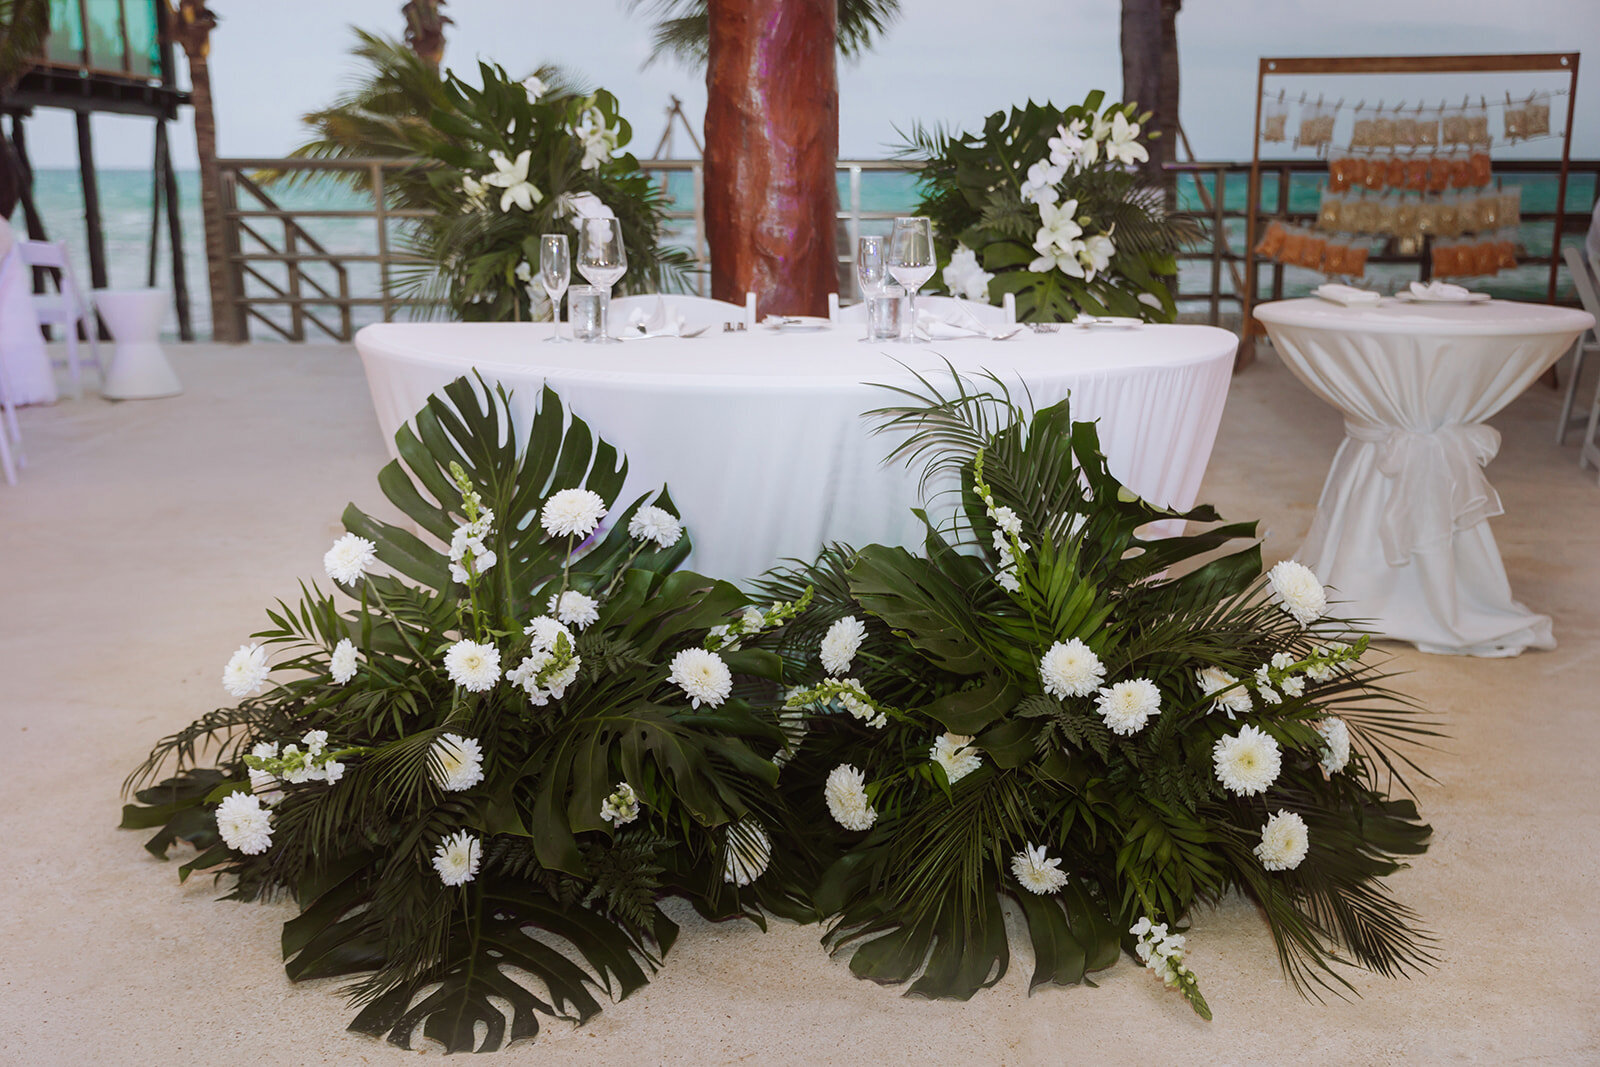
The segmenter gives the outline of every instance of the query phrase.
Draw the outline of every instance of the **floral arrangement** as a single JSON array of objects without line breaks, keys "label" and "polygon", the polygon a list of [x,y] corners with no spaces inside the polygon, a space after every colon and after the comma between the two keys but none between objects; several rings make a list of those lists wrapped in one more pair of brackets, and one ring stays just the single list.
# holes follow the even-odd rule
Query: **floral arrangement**
[{"label": "floral arrangement", "polygon": [[1066,321],[1080,314],[1132,316],[1152,321],[1171,321],[1177,310],[1164,278],[1177,274],[1176,252],[1201,235],[1194,221],[1168,212],[1162,190],[1150,184],[1134,166],[1149,159],[1140,131],[1149,114],[1137,114],[1134,103],[1101,105],[1105,95],[1096,90],[1081,104],[1062,109],[1033,103],[989,116],[980,135],[914,129],[903,154],[921,161],[919,214],[930,216],[939,238],[943,286],[953,296],[997,304],[1004,293],[1014,293],[1019,318],[1025,321]]},{"label": "floral arrangement", "polygon": [[[771,846],[789,833],[773,787],[782,732],[751,708],[751,696],[781,668],[775,654],[737,646],[798,612],[792,603],[758,610],[732,585],[675,569],[689,551],[689,539],[666,491],[622,505],[626,464],[548,391],[519,448],[504,395],[459,379],[396,436],[401,457],[379,477],[386,496],[422,531],[422,537],[351,507],[323,565],[334,594],[311,586],[229,659],[221,680],[238,705],[217,710],[161,742],[127,785],[138,792],[123,825],[161,828],[146,847],[161,857],[180,839],[201,850],[181,872],[211,869],[236,879],[230,897],[246,901],[291,894],[301,910],[284,928],[283,947],[291,979],[358,975],[349,992],[361,1008],[351,1027],[408,1047],[417,1026],[451,1050],[489,1049],[537,1033],[541,1013],[581,1021],[600,1009],[596,990],[625,997],[670,948],[677,928],[656,905],[663,894],[686,896],[708,917],[813,916],[798,891],[812,876]],[[551,934],[573,946],[572,960],[549,947]],[[198,761],[204,746],[215,746],[213,766]],[[544,983],[528,989],[518,969]]]},{"label": "floral arrangement", "polygon": [[[928,528],[923,548],[830,546],[815,562],[772,569],[751,594],[680,569],[690,542],[666,489],[622,504],[626,463],[546,390],[526,433],[512,426],[507,396],[466,378],[449,385],[402,431],[379,485],[420,535],[350,509],[322,564],[335,594],[312,585],[228,660],[222,684],[238,700],[163,740],[130,779],[124,827],[159,829],[146,848],[161,858],[180,840],[200,850],[181,870],[229,874],[237,900],[292,894],[300,906],[282,938],[290,978],[353,976],[354,1028],[409,1047],[417,1026],[451,1050],[490,1049],[537,1032],[541,1013],[581,1021],[646,981],[677,934],[658,902],[681,895],[709,918],[830,920],[823,941],[859,975],[925,996],[966,998],[1003,977],[1011,960],[1004,909],[1019,909],[1037,961],[1030,986],[1083,983],[1126,951],[1210,1018],[1183,932],[1196,907],[1237,891],[1261,905],[1288,976],[1306,994],[1346,985],[1345,963],[1399,976],[1431,965],[1431,939],[1382,881],[1425,848],[1430,831],[1409,799],[1389,795],[1432,730],[1413,704],[1388,689],[1363,637],[1329,616],[1326,591],[1305,566],[1284,561],[1264,575],[1255,523],[1226,523],[1208,506],[1177,514],[1136,498],[1109,473],[1094,425],[1072,422],[1067,402],[1025,413],[995,380],[985,393],[956,376],[953,396],[922,379],[905,404],[872,413],[928,485],[952,485],[953,518]],[[1190,533],[1147,537],[1149,523],[1179,521]]]},{"label": "floral arrangement", "polygon": [[328,109],[305,117],[320,136],[296,153],[318,157],[399,156],[427,162],[390,180],[395,207],[427,212],[406,232],[410,250],[422,259],[420,267],[395,271],[399,287],[474,321],[524,320],[547,303],[537,281],[540,233],[569,233],[576,257],[578,225],[584,217],[616,217],[621,221],[630,269],[619,284],[621,292],[656,292],[680,287],[693,262],[687,251],[660,243],[668,202],[663,191],[625,150],[632,133],[611,92],[577,90],[553,67],[517,80],[496,64],[480,62],[476,87],[449,70],[440,74],[395,43],[361,33],[356,55],[369,63],[372,72],[355,93]]}]

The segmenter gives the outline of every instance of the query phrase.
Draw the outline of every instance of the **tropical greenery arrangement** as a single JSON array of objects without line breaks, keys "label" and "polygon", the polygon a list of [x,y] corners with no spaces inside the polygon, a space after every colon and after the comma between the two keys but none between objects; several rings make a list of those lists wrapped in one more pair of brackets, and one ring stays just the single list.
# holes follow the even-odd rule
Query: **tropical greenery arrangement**
[{"label": "tropical greenery arrangement", "polygon": [[[407,230],[408,249],[424,259],[420,268],[397,273],[398,289],[473,321],[527,320],[544,297],[533,279],[539,268],[539,234],[568,232],[576,255],[577,221],[593,214],[620,219],[630,268],[618,286],[621,293],[681,290],[693,260],[686,250],[661,243],[668,198],[626,149],[632,131],[609,91],[578,87],[558,69],[547,67],[520,81],[495,64],[480,62],[476,87],[449,70],[442,73],[400,43],[359,31],[353,54],[369,68],[355,89],[329,108],[304,117],[317,136],[294,154],[314,158],[405,158],[426,161],[388,180],[391,207],[428,212]],[[364,172],[352,172],[352,181],[366,182]]]},{"label": "tropical greenery arrangement", "polygon": [[943,287],[952,295],[997,304],[1004,293],[1015,294],[1018,318],[1024,321],[1069,321],[1079,314],[1139,317],[1147,321],[1172,321],[1177,309],[1165,279],[1177,273],[1176,253],[1202,233],[1194,221],[1169,212],[1161,188],[1148,184],[1135,165],[1148,158],[1140,127],[1149,120],[1133,103],[1103,104],[1104,94],[1095,90],[1080,104],[1063,109],[1034,103],[989,115],[980,134],[915,127],[900,154],[922,163],[919,185],[922,198],[914,213],[931,217],[939,240]]},{"label": "tropical greenery arrangement", "polygon": [[[1368,660],[1366,640],[1327,616],[1326,592],[1304,566],[1282,562],[1264,576],[1254,523],[1225,523],[1207,506],[1179,514],[1140,501],[1109,474],[1093,424],[1072,423],[1066,401],[1029,414],[994,379],[982,392],[957,376],[950,396],[925,379],[875,416],[950,520],[929,524],[923,548],[830,546],[816,561],[774,568],[748,595],[725,582],[679,570],[690,543],[666,490],[622,504],[626,463],[546,390],[527,430],[512,426],[508,396],[473,379],[453,382],[402,431],[379,485],[420,536],[351,508],[323,566],[337,593],[308,587],[227,663],[223,683],[239,700],[163,740],[130,779],[124,827],[158,829],[146,848],[163,858],[179,840],[200,850],[181,870],[231,875],[233,899],[292,896],[300,907],[282,940],[291,979],[353,975],[354,1028],[408,1047],[417,1027],[452,1050],[487,1049],[537,1033],[540,1014],[582,1021],[647,980],[677,934],[659,902],[680,895],[709,918],[830,920],[823,940],[861,976],[927,996],[966,998],[1004,976],[1011,958],[1003,913],[1019,909],[1036,959],[1031,986],[1079,983],[1127,950],[1210,1017],[1180,931],[1197,906],[1238,890],[1262,906],[1287,974],[1304,993],[1346,984],[1346,963],[1397,976],[1429,966],[1431,939],[1382,884],[1429,836],[1411,800],[1388,796],[1431,729]],[[1160,537],[1149,524],[1182,522],[1194,532]]]}]

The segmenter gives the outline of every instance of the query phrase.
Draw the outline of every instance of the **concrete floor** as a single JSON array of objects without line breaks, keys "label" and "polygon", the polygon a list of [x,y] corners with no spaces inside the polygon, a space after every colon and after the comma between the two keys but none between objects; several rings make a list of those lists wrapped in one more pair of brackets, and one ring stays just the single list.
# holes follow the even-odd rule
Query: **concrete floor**
[{"label": "concrete floor", "polygon": [[[278,1064],[388,1063],[416,1057],[343,1029],[351,1016],[332,981],[291,986],[281,968],[277,935],[291,909],[224,902],[208,877],[178,885],[175,862],[156,862],[141,849],[143,834],[117,830],[120,782],[156,739],[220,703],[220,665],[300,577],[315,574],[347,499],[377,505],[376,473],[385,458],[357,357],[349,347],[174,347],[172,356],[188,391],[177,399],[113,404],[94,397],[21,412],[29,465],[19,486],[0,486],[0,830],[10,858],[0,875],[0,1064],[186,1064],[250,1058]],[[1101,987],[1025,992],[1031,961],[1024,942],[1005,981],[966,1004],[916,1001],[855,978],[818,948],[818,927],[707,925],[680,911],[686,929],[658,980],[579,1030],[560,1025],[500,1056],[512,1063],[1111,1062],[1287,1063],[1600,1062],[1600,987],[1589,972],[1600,929],[1600,791],[1594,771],[1600,740],[1600,488],[1551,437],[1558,395],[1537,386],[1494,420],[1505,442],[1489,472],[1508,512],[1493,524],[1519,599],[1553,616],[1560,649],[1509,660],[1461,660],[1393,647],[1404,688],[1440,715],[1451,738],[1423,761],[1436,780],[1418,784],[1419,802],[1436,829],[1432,850],[1392,885],[1440,937],[1441,968],[1417,980],[1356,979],[1361,998],[1318,1005],[1302,1001],[1281,977],[1264,921],[1239,899],[1197,915],[1189,955],[1217,1018],[1207,1024],[1129,960],[1098,977]],[[1269,562],[1292,553],[1305,533],[1341,423],[1268,356],[1236,379],[1203,496],[1229,516],[1265,519]]]}]

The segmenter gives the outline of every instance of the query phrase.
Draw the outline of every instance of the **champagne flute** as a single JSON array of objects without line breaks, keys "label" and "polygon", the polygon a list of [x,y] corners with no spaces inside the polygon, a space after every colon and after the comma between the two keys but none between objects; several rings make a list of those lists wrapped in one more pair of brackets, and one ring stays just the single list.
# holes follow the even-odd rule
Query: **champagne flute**
[{"label": "champagne flute", "polygon": [[[577,221],[581,231],[577,264],[578,270],[590,284],[606,289],[606,299],[609,304],[611,287],[626,273],[627,261],[620,220],[614,218],[582,218]],[[608,343],[617,340],[608,334],[603,340]]]},{"label": "champagne flute", "polygon": [[930,279],[936,270],[936,261],[930,219],[926,217],[901,217],[894,220],[886,259],[889,275],[908,290],[911,326],[907,343],[926,343],[927,338],[919,337],[915,299],[918,289]]},{"label": "champagne flute", "polygon": [[861,296],[862,300],[868,300],[882,290],[887,281],[884,251],[885,238],[880,235],[864,235],[859,237],[856,266]]},{"label": "champagne flute", "polygon": [[568,236],[564,234],[542,234],[540,240],[540,281],[552,303],[553,333],[546,341],[556,343],[566,342],[560,332],[562,298],[570,282],[571,264]]}]

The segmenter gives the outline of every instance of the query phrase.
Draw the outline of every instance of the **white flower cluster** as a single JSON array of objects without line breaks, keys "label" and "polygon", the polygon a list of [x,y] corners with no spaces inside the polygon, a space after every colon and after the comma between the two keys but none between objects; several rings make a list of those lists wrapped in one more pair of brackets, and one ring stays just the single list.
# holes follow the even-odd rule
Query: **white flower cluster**
[{"label": "white flower cluster", "polygon": [[1024,888],[1037,895],[1057,893],[1068,881],[1068,875],[1060,870],[1061,859],[1047,857],[1045,846],[1035,846],[1029,843],[1024,850],[1013,855],[1011,865],[1013,874]]},{"label": "white flower cluster", "polygon": [[602,805],[600,813],[601,818],[619,828],[636,820],[640,812],[640,803],[633,787],[627,781],[618,782],[613,793],[607,796]]},{"label": "white flower cluster", "polygon": [[1298,698],[1304,694],[1305,680],[1295,674],[1294,669],[1297,662],[1292,654],[1282,651],[1273,654],[1270,661],[1257,669],[1254,682],[1257,693],[1267,705],[1281,704],[1285,697]]},{"label": "white flower cluster", "polygon": [[1291,560],[1284,560],[1273,566],[1268,575],[1270,588],[1281,609],[1292,616],[1303,626],[1307,626],[1325,614],[1327,607],[1326,591],[1313,571],[1301,563]]},{"label": "white flower cluster", "polygon": [[454,733],[445,733],[435,740],[430,753],[430,773],[436,785],[443,791],[452,792],[464,791],[482,782],[484,778],[481,744],[475,738],[466,738]]},{"label": "white flower cluster", "polygon": [[1309,841],[1307,828],[1300,815],[1282,810],[1269,817],[1261,832],[1261,842],[1252,850],[1267,871],[1291,870],[1298,867],[1308,853]]},{"label": "white flower cluster", "polygon": [[369,571],[376,560],[376,547],[373,542],[352,533],[347,533],[335,541],[325,554],[323,561],[325,572],[331,580],[347,585],[354,585]]},{"label": "white flower cluster", "polygon": [[1129,931],[1137,940],[1136,953],[1143,964],[1170,986],[1178,985],[1189,972],[1182,959],[1187,940],[1183,935],[1169,934],[1166,923],[1152,924],[1149,917],[1142,917]]},{"label": "white flower cluster", "polygon": [[[284,795],[278,778],[271,772],[255,768],[247,758],[246,762],[251,786],[251,792],[264,804],[270,807],[276,805]],[[261,742],[254,745],[249,755],[263,761],[274,759],[279,756],[279,747],[277,742]]]},{"label": "white flower cluster", "polygon": [[1224,669],[1214,666],[1209,666],[1196,672],[1196,679],[1204,697],[1213,699],[1211,711],[1225,711],[1231,720],[1238,714],[1249,712],[1251,708],[1250,697],[1245,687],[1239,685],[1239,679]]},{"label": "white flower cluster", "polygon": [[752,818],[746,817],[728,827],[725,838],[723,881],[741,887],[748,885],[766,871],[771,857],[771,840],[764,828]]},{"label": "white flower cluster", "polygon": [[574,132],[585,150],[580,165],[583,170],[594,170],[610,159],[619,141],[619,128],[606,126],[603,112],[597,107],[591,106],[586,108]]},{"label": "white flower cluster", "polygon": [[941,276],[944,284],[951,294],[956,297],[986,303],[990,301],[988,286],[994,275],[984,270],[978,260],[975,252],[959,242]]},{"label": "white flower cluster", "polygon": [[1073,638],[1065,642],[1055,642],[1041,657],[1039,668],[1040,677],[1045,692],[1060,699],[1089,696],[1104,682],[1105,672],[1104,666],[1094,652],[1081,639]]},{"label": "white flower cluster", "polygon": [[332,786],[342,778],[346,766],[337,757],[349,751],[335,752],[327,749],[328,733],[323,730],[311,730],[300,739],[305,749],[294,743],[284,746],[280,754],[276,742],[258,743],[243,760],[250,772],[252,792],[262,798],[269,806],[281,799],[281,790],[277,782],[278,778],[292,785],[321,780]]},{"label": "white flower cluster", "polygon": [[574,488],[557,491],[545,502],[540,515],[541,524],[548,535],[554,537],[562,536],[584,538],[593,533],[608,512],[604,499],[592,490]]},{"label": "white flower cluster", "polygon": [[531,149],[523,149],[514,160],[509,160],[504,153],[494,149],[488,154],[496,171],[486,175],[479,181],[469,175],[463,177],[462,188],[469,201],[478,206],[485,204],[491,188],[502,189],[498,210],[508,213],[513,205],[524,211],[531,211],[534,205],[543,201],[545,195],[529,178]]},{"label": "white flower cluster", "polygon": [[851,764],[841,764],[831,771],[825,783],[825,798],[831,817],[847,830],[862,831],[870,829],[878,817],[865,790],[865,779],[862,772]]},{"label": "white flower cluster", "polygon": [[756,635],[766,626],[766,613],[760,609],[752,606],[744,609],[739,618],[732,623],[718,625],[710,628],[705,644],[706,649],[713,652],[724,651],[734,651],[740,648],[743,638]]},{"label": "white flower cluster", "polygon": [[246,855],[259,855],[271,846],[272,814],[262,807],[260,799],[248,792],[236,791],[224,798],[214,813],[219,834],[226,845]]},{"label": "white flower cluster", "polygon": [[259,691],[266,682],[270,672],[266,648],[256,643],[240,646],[227,662],[223,671],[222,683],[227,692],[237,698],[249,696]]},{"label": "white flower cluster", "polygon": [[993,535],[993,544],[998,556],[995,577],[996,582],[1009,592],[1020,591],[1020,581],[1017,571],[1016,557],[1030,550],[1031,545],[1021,540],[1022,524],[1014,510],[1005,506],[997,506],[992,495],[981,482],[977,487],[986,506],[986,514],[997,525]]},{"label": "white flower cluster", "polygon": [[1041,224],[1033,246],[1038,255],[1028,266],[1029,271],[1044,273],[1057,269],[1087,281],[1108,267],[1116,249],[1109,233],[1084,236],[1076,199],[1060,202],[1058,184],[1068,175],[1097,162],[1102,148],[1108,161],[1130,164],[1148,159],[1147,150],[1138,142],[1139,124],[1129,122],[1121,108],[1108,120],[1097,116],[1091,131],[1083,118],[1058,127],[1057,136],[1048,140],[1049,156],[1032,164],[1021,188],[1022,198],[1038,206]]},{"label": "white flower cluster", "polygon": [[529,651],[518,666],[507,673],[506,677],[509,682],[524,689],[534,706],[544,706],[552,699],[561,699],[570,685],[576,680],[581,666],[581,657],[576,654],[571,633],[559,619],[548,616],[536,618],[524,628],[524,633],[531,638]]},{"label": "white flower cluster", "polygon": [[887,711],[876,703],[867,693],[861,683],[855,678],[836,679],[830,678],[809,689],[792,691],[784,705],[788,708],[824,705],[835,700],[853,716],[868,726],[877,729],[883,728],[887,722]]},{"label": "white flower cluster", "polygon": [[820,662],[829,675],[840,676],[848,673],[856,654],[866,635],[865,625],[853,615],[836,620],[830,627],[821,642]]},{"label": "white flower cluster", "polygon": [[501,676],[501,660],[499,650],[492,644],[463,639],[455,643],[445,652],[444,663],[447,674],[453,683],[471,692],[485,692],[492,688]]},{"label": "white flower cluster", "polygon": [[451,581],[466,584],[493,567],[497,560],[496,554],[485,546],[484,539],[492,530],[493,512],[487,509],[478,510],[476,518],[460,525],[453,532],[449,552]]},{"label": "white flower cluster", "polygon": [[703,703],[711,707],[718,707],[731,695],[732,675],[730,669],[718,654],[702,648],[690,648],[679,651],[672,660],[667,681],[676,685],[690,698],[692,707],[697,709]]},{"label": "white flower cluster", "polygon": [[438,847],[432,860],[432,864],[444,885],[451,887],[461,886],[473,879],[478,871],[481,858],[481,844],[478,838],[463,830],[444,838]]},{"label": "white flower cluster", "polygon": [[1161,712],[1161,696],[1159,688],[1148,679],[1134,679],[1115,683],[1109,687],[1100,687],[1096,703],[1097,709],[1106,725],[1115,733],[1122,736],[1130,736],[1142,730],[1150,718]]},{"label": "white flower cluster", "polygon": [[1058,269],[1070,276],[1091,282],[1097,273],[1106,269],[1115,253],[1114,243],[1108,234],[1098,234],[1085,237],[1082,222],[1077,216],[1079,201],[1074,198],[1061,203],[1042,202],[1038,205],[1041,222],[1033,246],[1037,256],[1026,268],[1035,273],[1047,273]]},{"label": "white flower cluster", "polygon": [[948,783],[953,786],[963,778],[977,770],[982,764],[981,754],[973,744],[974,737],[947,732],[936,739],[929,752],[929,758],[943,768]]},{"label": "white flower cluster", "polygon": [[629,521],[628,530],[629,536],[637,540],[654,543],[659,549],[670,548],[680,540],[683,533],[683,526],[680,519],[658,506],[650,505],[638,509]]},{"label": "white flower cluster", "polygon": [[1223,736],[1216,741],[1213,748],[1214,771],[1218,780],[1234,794],[1242,796],[1258,795],[1270,787],[1277,778],[1281,769],[1281,751],[1277,742],[1272,736],[1252,725],[1244,725],[1237,734]]}]

